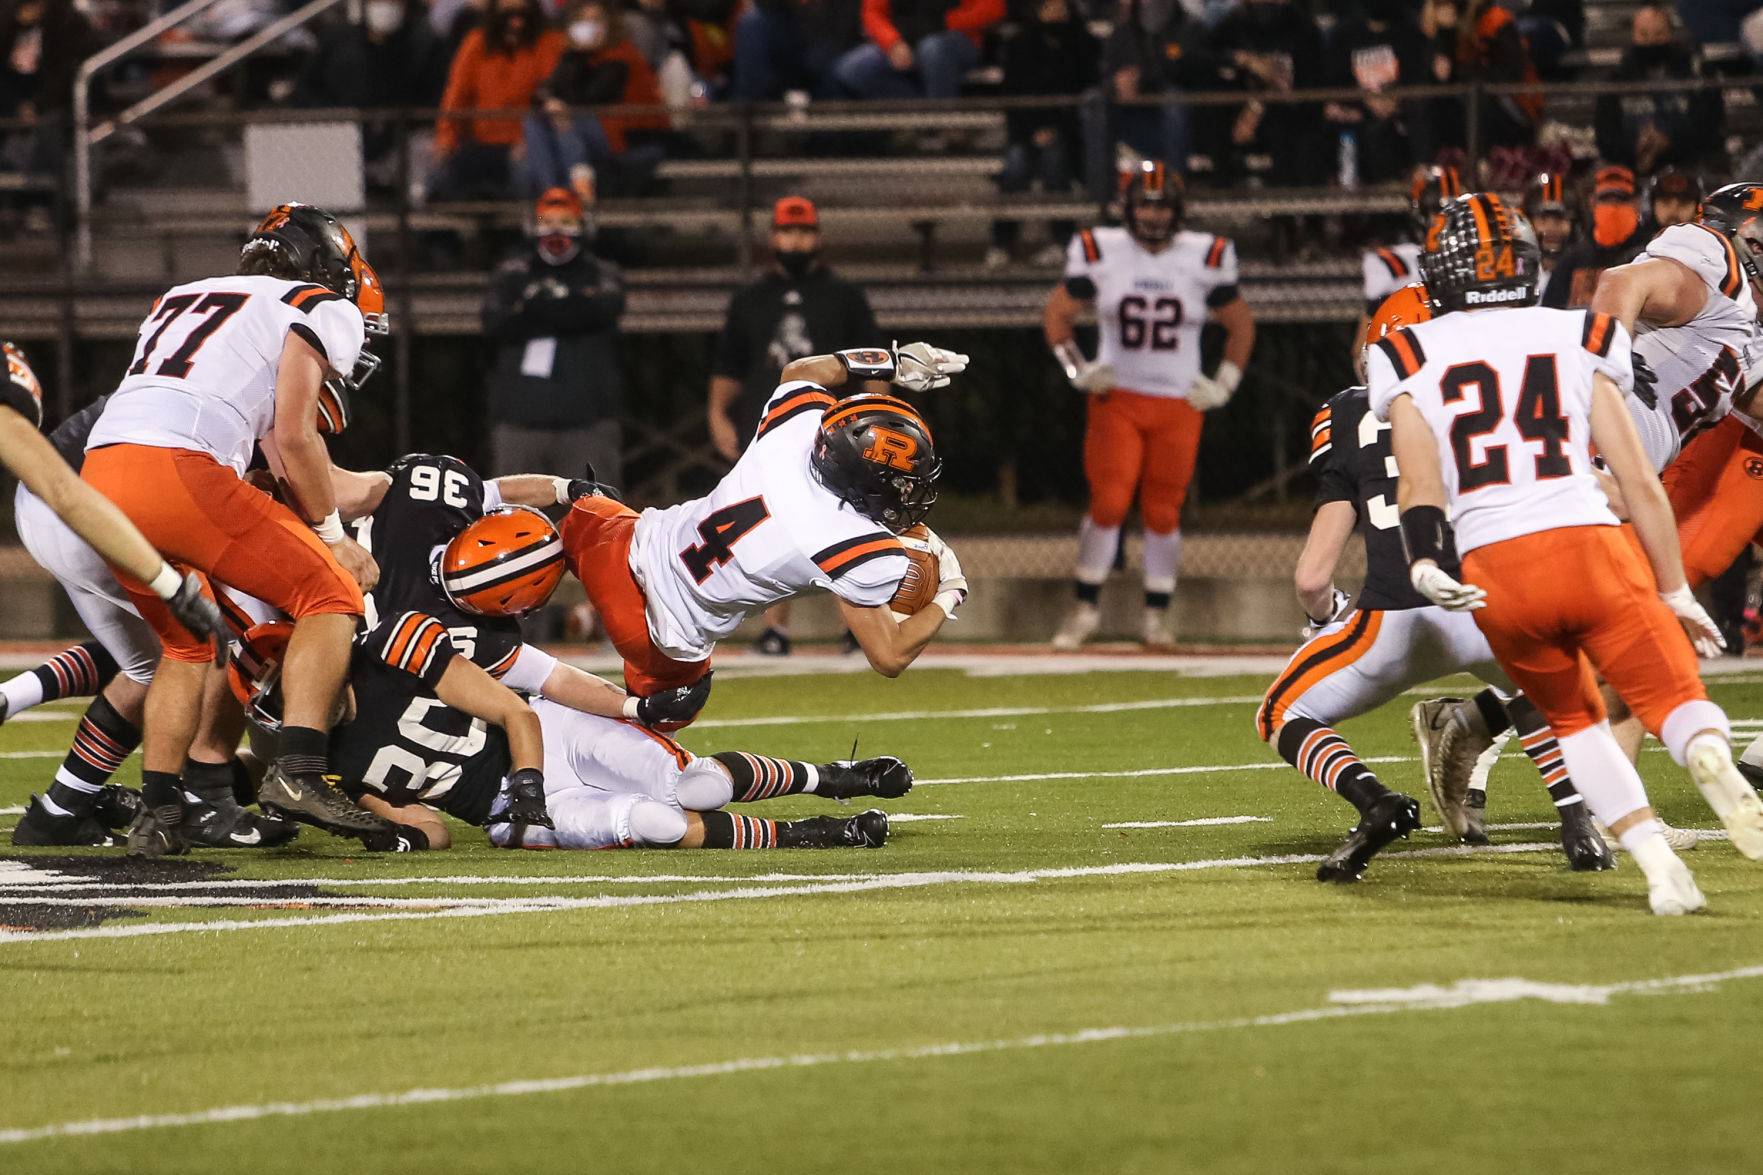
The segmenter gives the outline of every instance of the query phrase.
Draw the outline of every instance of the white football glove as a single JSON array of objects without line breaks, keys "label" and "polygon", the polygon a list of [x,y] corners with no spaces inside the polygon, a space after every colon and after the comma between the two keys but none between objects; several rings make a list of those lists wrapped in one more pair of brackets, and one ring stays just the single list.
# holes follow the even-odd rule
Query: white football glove
[{"label": "white football glove", "polygon": [[1114,365],[1097,360],[1091,360],[1083,363],[1075,376],[1071,377],[1070,381],[1073,387],[1087,393],[1106,393],[1116,385],[1116,371]]},{"label": "white football glove", "polygon": [[924,342],[915,342],[895,349],[896,372],[893,381],[895,385],[909,391],[918,392],[939,389],[949,385],[951,376],[962,372],[967,368],[969,356],[939,348]]},{"label": "white football glove", "polygon": [[1186,399],[1192,407],[1202,412],[1224,406],[1231,399],[1240,383],[1242,376],[1241,369],[1227,360],[1219,364],[1215,377],[1208,377],[1202,373],[1196,376],[1186,394]]},{"label": "white football glove", "polygon": [[1416,590],[1434,604],[1452,612],[1474,611],[1485,607],[1485,591],[1474,585],[1461,583],[1429,559],[1412,565],[1410,574],[1411,582]]},{"label": "white football glove", "polygon": [[942,609],[948,618],[953,619],[955,608],[965,601],[969,588],[958,558],[952,548],[933,531],[929,527],[925,527],[926,536],[924,542],[925,548],[938,557],[939,575],[938,591],[932,603]]},{"label": "white football glove", "polygon": [[1705,610],[1696,600],[1690,588],[1684,585],[1668,593],[1660,592],[1660,598],[1672,611],[1700,656],[1709,658],[1717,656],[1726,648],[1726,643],[1718,628]]}]

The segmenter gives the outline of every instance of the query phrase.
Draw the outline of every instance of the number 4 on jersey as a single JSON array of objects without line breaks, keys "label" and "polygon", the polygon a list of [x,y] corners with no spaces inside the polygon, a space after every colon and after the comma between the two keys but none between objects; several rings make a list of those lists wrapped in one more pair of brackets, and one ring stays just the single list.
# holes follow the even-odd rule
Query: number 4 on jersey
[{"label": "number 4 on jersey", "polygon": [[734,556],[732,546],[770,516],[762,497],[754,497],[717,510],[700,523],[697,529],[702,542],[681,552],[680,556],[698,584],[704,583],[716,567],[726,565]]}]

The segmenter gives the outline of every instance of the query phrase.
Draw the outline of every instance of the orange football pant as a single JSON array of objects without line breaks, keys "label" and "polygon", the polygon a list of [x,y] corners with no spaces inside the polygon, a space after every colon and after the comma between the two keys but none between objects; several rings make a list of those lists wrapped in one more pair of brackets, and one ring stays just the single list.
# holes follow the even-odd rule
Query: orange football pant
[{"label": "orange football pant", "polygon": [[[362,615],[365,606],[358,586],[309,526],[278,501],[241,479],[231,468],[204,452],[116,443],[87,453],[81,476],[117,505],[169,562],[204,574],[204,594],[214,596],[206,576],[272,604],[297,620],[308,615],[331,614]],[[167,659],[199,663],[210,658],[212,651],[177,622],[155,592],[117,567],[112,569],[144,619],[160,637]]]},{"label": "orange football pant", "polygon": [[629,557],[637,512],[612,499],[596,496],[577,500],[560,524],[567,569],[581,581],[616,651],[622,656],[627,689],[634,695],[649,695],[659,690],[691,685],[703,678],[709,667],[709,661],[681,662],[668,657],[653,646],[647,625],[645,596],[631,571]]},{"label": "orange football pant", "polygon": [[1728,416],[1708,431],[1694,438],[1661,475],[1677,521],[1685,572],[1691,587],[1698,587],[1724,573],[1751,542],[1763,540],[1763,439],[1734,416]]},{"label": "orange football pant", "polygon": [[1477,548],[1463,557],[1464,580],[1487,590],[1487,607],[1472,613],[1501,665],[1547,718],[1558,739],[1589,728],[1606,718],[1593,667],[1656,736],[1667,717],[1683,702],[1706,699],[1695,652],[1673,613],[1659,598],[1651,570],[1618,526],[1579,526],[1547,530]]},{"label": "orange football pant", "polygon": [[1165,534],[1179,529],[1182,506],[1194,471],[1200,440],[1203,415],[1184,400],[1114,389],[1090,398],[1083,461],[1090,490],[1089,517],[1097,526],[1107,528],[1121,526],[1138,491],[1144,526],[1154,533]]}]

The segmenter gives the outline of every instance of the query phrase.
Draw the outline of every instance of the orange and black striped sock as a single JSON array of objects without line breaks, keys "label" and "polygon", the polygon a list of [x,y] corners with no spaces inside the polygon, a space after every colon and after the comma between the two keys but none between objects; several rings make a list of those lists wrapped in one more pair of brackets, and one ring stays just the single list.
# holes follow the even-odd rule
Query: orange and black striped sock
[{"label": "orange and black striped sock", "polygon": [[733,783],[733,802],[748,802],[814,790],[818,782],[818,771],[814,765],[739,752],[720,752],[711,756],[728,771]]},{"label": "orange and black striped sock", "polygon": [[98,641],[89,641],[65,650],[28,672],[6,682],[0,691],[5,697],[7,714],[14,715],[41,704],[71,697],[82,697],[96,695],[118,671],[117,663]]},{"label": "orange and black striped sock", "polygon": [[1539,771],[1557,808],[1584,802],[1572,781],[1557,739],[1543,715],[1526,699],[1519,697],[1508,703],[1508,709],[1524,749]]},{"label": "orange and black striped sock", "polygon": [[742,849],[775,848],[777,843],[777,821],[749,817],[719,810],[699,813],[704,826],[704,849]]},{"label": "orange and black striped sock", "polygon": [[77,813],[85,810],[96,793],[106,784],[141,740],[141,732],[118,713],[105,697],[99,696],[89,706],[79,725],[71,748],[57,772],[46,799],[50,810],[58,813]]},{"label": "orange and black striped sock", "polygon": [[1390,793],[1335,730],[1311,719],[1293,718],[1285,722],[1275,738],[1276,748],[1282,757],[1311,779],[1346,799],[1362,812]]}]

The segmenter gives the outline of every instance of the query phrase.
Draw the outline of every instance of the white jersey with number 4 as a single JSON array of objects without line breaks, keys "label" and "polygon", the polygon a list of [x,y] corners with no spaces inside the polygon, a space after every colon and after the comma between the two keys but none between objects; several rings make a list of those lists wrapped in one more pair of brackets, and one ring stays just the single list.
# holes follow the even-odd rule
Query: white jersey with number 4
[{"label": "white jersey with number 4", "polygon": [[1114,365],[1117,388],[1152,396],[1183,399],[1200,370],[1200,335],[1209,311],[1237,297],[1238,265],[1233,243],[1226,238],[1193,231],[1178,231],[1165,249],[1154,253],[1144,247],[1123,227],[1101,227],[1078,233],[1071,239],[1065,277],[1068,292],[1095,300],[1099,334],[1098,361]]},{"label": "white jersey with number 4", "polygon": [[1694,318],[1681,326],[1654,328],[1637,321],[1632,353],[1647,362],[1656,377],[1657,404],[1651,408],[1631,396],[1627,403],[1655,471],[1662,471],[1693,436],[1718,422],[1731,411],[1733,398],[1744,388],[1757,332],[1756,307],[1751,290],[1728,239],[1701,224],[1685,224],[1664,228],[1636,258],[1634,264],[1668,258],[1689,267],[1706,285],[1706,302]]},{"label": "white jersey with number 4", "polygon": [[321,286],[264,276],[235,276],[198,280],[174,288],[160,298],[141,327],[131,366],[92,432],[87,449],[119,443],[203,451],[242,474],[249,465],[254,443],[270,433],[274,423],[276,378],[287,335],[296,333],[320,352],[332,373],[350,374],[365,340],[362,314],[351,301]]},{"label": "white jersey with number 4", "polygon": [[708,658],[717,640],[732,633],[746,615],[817,587],[857,606],[880,606],[892,600],[909,566],[900,540],[823,487],[811,467],[811,452],[824,410],[836,401],[821,385],[798,380],[780,386],[767,404],[755,437],[731,471],[709,495],[664,510],[646,509],[635,524],[630,554],[631,569],[646,598],[646,615],[651,640],[661,652],[683,662]]},{"label": "white jersey with number 4", "polygon": [[1603,372],[1626,394],[1632,385],[1630,343],[1620,323],[1599,312],[1528,307],[1454,312],[1398,331],[1379,341],[1367,354],[1371,410],[1385,421],[1397,396],[1408,393],[1435,435],[1460,553],[1542,530],[1585,525],[1619,525],[1591,468],[1589,419],[1594,373]]}]

